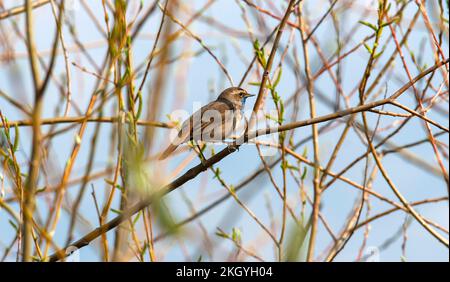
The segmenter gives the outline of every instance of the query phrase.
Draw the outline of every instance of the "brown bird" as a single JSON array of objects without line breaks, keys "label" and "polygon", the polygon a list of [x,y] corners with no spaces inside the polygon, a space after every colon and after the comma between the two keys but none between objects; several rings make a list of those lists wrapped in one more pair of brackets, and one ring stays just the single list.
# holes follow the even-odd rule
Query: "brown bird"
[{"label": "brown bird", "polygon": [[177,136],[160,156],[159,159],[162,160],[168,157],[181,144],[190,141],[220,141],[229,137],[233,132],[241,119],[246,99],[254,95],[239,87],[231,87],[226,89],[220,94],[216,100],[204,106],[197,111],[188,119],[184,121]]}]

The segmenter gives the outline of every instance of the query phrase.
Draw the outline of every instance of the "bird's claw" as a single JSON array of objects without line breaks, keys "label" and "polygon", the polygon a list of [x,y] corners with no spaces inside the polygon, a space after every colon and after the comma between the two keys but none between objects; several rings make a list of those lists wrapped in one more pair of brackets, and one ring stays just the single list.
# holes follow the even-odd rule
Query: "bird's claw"
[{"label": "bird's claw", "polygon": [[230,144],[227,148],[229,153],[232,153],[236,151],[239,151],[239,146],[236,144]]}]

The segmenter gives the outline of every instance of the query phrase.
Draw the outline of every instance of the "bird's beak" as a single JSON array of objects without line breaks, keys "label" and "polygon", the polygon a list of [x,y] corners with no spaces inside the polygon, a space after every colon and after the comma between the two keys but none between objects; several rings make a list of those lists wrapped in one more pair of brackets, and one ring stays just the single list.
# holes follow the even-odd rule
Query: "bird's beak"
[{"label": "bird's beak", "polygon": [[247,93],[245,94],[245,98],[247,98],[255,96],[255,94],[251,94]]}]

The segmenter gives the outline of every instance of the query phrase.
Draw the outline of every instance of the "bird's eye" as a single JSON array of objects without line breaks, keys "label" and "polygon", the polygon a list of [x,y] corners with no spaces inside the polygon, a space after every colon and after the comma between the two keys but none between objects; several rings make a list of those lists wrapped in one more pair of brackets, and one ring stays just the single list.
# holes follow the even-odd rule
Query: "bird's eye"
[{"label": "bird's eye", "polygon": [[242,91],[239,95],[241,98],[245,95],[243,93]]}]

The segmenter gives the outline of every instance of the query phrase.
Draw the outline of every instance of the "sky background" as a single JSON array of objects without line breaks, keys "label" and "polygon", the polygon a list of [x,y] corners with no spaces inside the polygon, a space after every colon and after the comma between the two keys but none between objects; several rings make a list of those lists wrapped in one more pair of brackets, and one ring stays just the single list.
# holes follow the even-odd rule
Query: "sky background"
[{"label": "sky background", "polygon": [[[258,237],[264,248],[255,248],[266,260],[275,260],[274,249],[258,225],[231,198],[202,216],[201,220],[217,248],[212,258],[200,251],[204,243],[194,222],[186,227],[187,238],[182,248],[173,237],[156,243],[157,257],[163,253],[165,261],[196,260],[200,255],[206,260],[224,260],[234,247],[215,235],[217,226],[229,233],[234,226],[241,230],[244,245]],[[222,89],[230,86],[217,63],[204,51],[201,55],[172,64],[168,72],[161,121],[168,121],[166,115],[176,110],[187,110],[190,114],[195,103],[205,104],[215,98]],[[441,177],[420,169],[393,153],[382,160],[402,194],[410,201],[447,195],[446,185]],[[240,80],[247,66],[240,57],[251,58],[253,54],[252,42],[246,37],[226,36],[214,26],[199,20],[190,26],[225,64],[235,83]],[[227,193],[213,177],[211,172],[207,171],[164,198],[177,222],[191,215],[182,196],[188,197],[196,206],[198,210]],[[21,40],[15,40],[14,50],[18,58],[13,65],[0,60],[0,89],[28,106],[32,101],[32,88],[25,46]],[[238,193],[240,199],[269,227],[270,220],[266,204],[268,198],[276,218],[281,216],[282,205],[267,175],[263,173]],[[322,211],[336,234],[342,226],[361,192],[338,180],[323,196]],[[408,232],[406,261],[449,261],[449,251],[413,220]],[[217,165],[227,183],[236,185],[259,167],[260,163],[255,146],[245,145],[236,153],[230,155]],[[68,18],[75,23],[80,40],[90,46],[89,53],[99,65],[103,59],[107,45],[84,10],[76,7],[68,13]],[[51,165],[47,164],[46,171],[49,175],[50,184],[57,184],[75,139],[75,131],[71,130],[53,139]],[[401,229],[406,213],[396,212],[372,223],[366,251],[379,247]],[[234,30],[247,31],[238,4],[231,0],[217,0],[204,14]],[[54,33],[54,20],[49,5],[34,10],[37,48],[42,51],[50,51]],[[350,93],[361,78],[369,54],[363,47],[343,61],[343,91]],[[145,59],[153,45],[154,36],[160,21],[161,11],[157,10],[146,23],[139,38],[134,43],[134,61],[140,63]],[[95,80],[92,76],[72,66],[73,81],[73,98],[84,112],[90,98]],[[419,21],[409,40],[409,47],[422,55],[423,63],[431,66],[435,62],[429,43],[423,21]],[[338,171],[367,149],[352,129],[333,170]],[[342,28],[344,35],[361,19],[364,6],[371,10],[364,20],[375,23],[376,1],[363,0],[356,3],[359,8],[345,14]],[[105,124],[101,128],[93,172],[98,171],[113,159],[109,152],[111,125]],[[417,212],[449,229],[448,201],[417,207]],[[93,202],[88,192],[84,197],[80,210],[84,216],[93,225],[78,223],[75,238],[79,238],[98,224]],[[156,174],[158,183],[167,183],[174,177],[169,174],[186,156],[185,152],[161,164],[151,164],[148,169]],[[329,16],[314,34],[329,57],[335,50],[334,31]],[[420,140],[426,136],[418,120],[409,123],[392,141],[400,145]],[[89,123],[73,172],[73,177],[83,175],[89,152],[89,144],[95,125]],[[359,229],[335,260],[340,261],[354,261],[362,242],[364,229]],[[297,88],[293,70],[286,64],[277,90],[283,99],[290,97]],[[383,80],[389,96],[408,80],[398,59],[387,81]],[[343,126],[326,133],[320,139],[321,160],[328,160]],[[0,208],[0,248],[9,245],[15,234],[8,221],[11,217]],[[311,23],[315,24],[329,7],[329,1],[306,1],[305,10]],[[379,260],[384,261],[401,261],[401,236],[386,248],[379,250]],[[45,97],[44,117],[53,117],[55,107],[62,102],[55,85],[51,84]],[[173,54],[203,50],[196,41],[184,36],[173,44]],[[328,75],[322,75],[316,82],[315,91],[333,99],[336,91]],[[69,219],[68,213],[64,211],[54,237],[60,247],[65,244]],[[431,145],[425,144],[411,148],[411,152],[437,167]],[[81,261],[98,261],[100,257],[98,239],[89,247],[83,248],[79,254]],[[23,163],[29,157],[31,130],[21,128],[20,159]],[[374,190],[390,199],[399,201],[379,174],[373,185]],[[0,109],[9,120],[25,119],[23,115],[0,97]],[[316,255],[330,243],[330,237],[320,223],[317,239]],[[370,29],[361,27],[351,37],[345,52],[371,33]],[[365,162],[361,162],[344,175],[361,184]],[[156,153],[167,145],[168,129],[156,129]],[[288,177],[288,199],[293,205],[299,202],[297,183]],[[299,102],[300,112],[297,121],[309,118],[307,95],[303,93]],[[291,32],[296,33],[294,41],[299,53],[302,49],[297,32],[287,27],[280,44],[284,50]],[[177,15],[184,22],[207,1],[195,0],[189,2],[191,13]],[[69,52],[70,60],[91,70],[93,68],[79,52]],[[38,199],[38,213],[45,219],[51,195]],[[101,178],[89,184],[96,188],[99,202],[103,203],[105,181]],[[376,199],[371,199],[372,215],[392,207]],[[101,1],[87,1],[102,24]],[[310,43],[313,73],[323,66]],[[310,135],[311,127],[296,129],[296,141]],[[335,111],[319,100],[317,114],[324,115]],[[64,76],[64,61],[60,55],[55,70],[55,76]],[[448,118],[431,112],[430,117],[448,128]],[[399,101],[411,107],[413,94],[410,90]],[[404,14],[409,24],[416,6],[410,3]],[[312,195],[312,171],[310,168],[305,181],[308,192]],[[390,125],[395,118],[383,115],[380,122],[380,128]],[[281,170],[278,163],[273,170],[274,177],[281,184]],[[67,198],[74,200],[79,185],[68,189]],[[269,31],[276,27],[277,21],[264,16]],[[312,142],[297,149],[301,154],[306,146],[312,160]],[[20,27],[24,27],[24,16],[12,17]],[[262,30],[254,30],[262,42],[268,34]],[[4,7],[15,7],[19,1],[5,0]],[[391,44],[381,60],[386,61],[393,49]],[[248,84],[243,85],[250,92],[257,92],[258,88]],[[280,1],[278,11],[285,11],[287,1]],[[11,26],[11,20],[2,20],[2,29]],[[448,29],[445,38],[444,50],[448,55]],[[73,46],[73,39],[66,34],[67,46]],[[258,81],[253,72],[246,83]],[[376,121],[376,115],[369,115],[372,128]],[[108,232],[109,243],[113,242],[114,232]],[[247,110],[253,106],[254,100],[248,100]],[[439,140],[448,144],[446,133]],[[16,260],[14,250],[7,260]],[[288,106],[286,116],[290,117],[292,106]],[[195,159],[183,172],[197,164]],[[443,76],[439,74],[435,80],[435,86]],[[266,109],[270,111],[272,103],[268,100]],[[143,1],[146,8],[154,1]],[[150,88],[144,87],[144,95],[148,95]],[[250,15],[251,8],[242,4]],[[12,195],[7,188],[5,198]],[[216,146],[214,151],[218,151],[224,146]],[[379,133],[384,137],[389,130]],[[274,62],[280,62],[278,54]],[[44,125],[44,133],[50,128]],[[46,185],[42,177],[40,185]],[[112,206],[117,207],[117,198]],[[131,5],[140,2],[132,0]],[[116,215],[110,212],[110,219]],[[354,98],[350,104],[356,105]],[[419,73],[414,69],[413,76]],[[138,233],[144,238],[142,230]],[[17,205],[12,206],[18,211]]]}]

